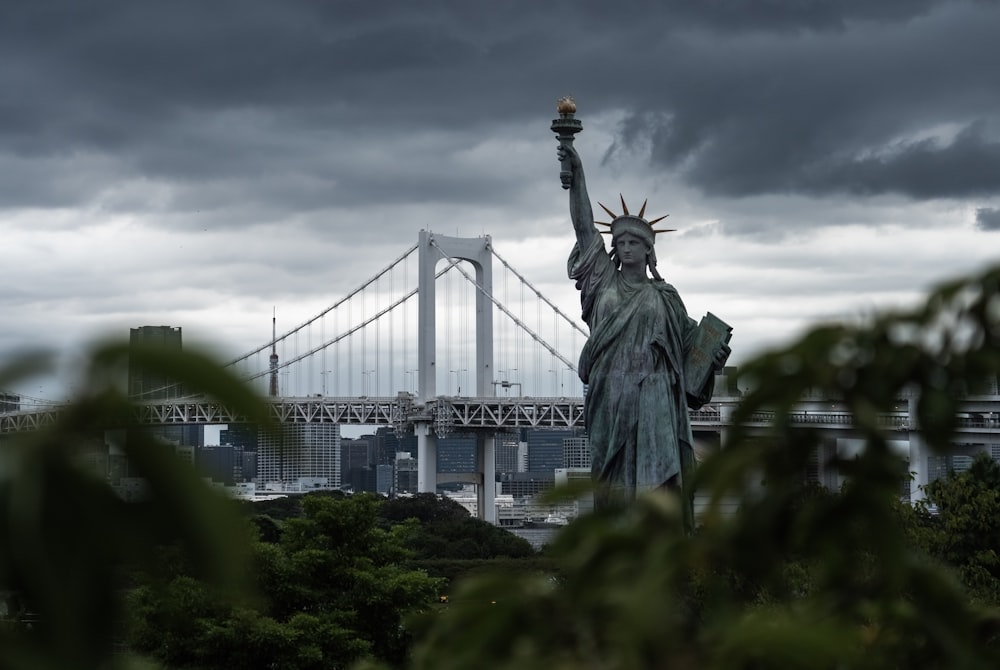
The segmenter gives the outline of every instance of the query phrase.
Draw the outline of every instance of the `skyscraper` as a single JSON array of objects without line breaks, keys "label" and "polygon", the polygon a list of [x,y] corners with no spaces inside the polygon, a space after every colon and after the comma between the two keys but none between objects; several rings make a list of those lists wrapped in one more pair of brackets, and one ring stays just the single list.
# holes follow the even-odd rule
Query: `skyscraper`
[{"label": "skyscraper", "polygon": [[336,424],[283,424],[275,433],[261,433],[257,453],[257,486],[283,490],[306,490],[316,488],[338,488],[341,484],[340,459],[340,426]]},{"label": "skyscraper", "polygon": [[495,438],[496,472],[499,474],[516,472],[519,471],[518,462],[519,445],[520,443],[518,434],[515,432],[496,433]]},{"label": "skyscraper", "polygon": [[576,433],[571,430],[547,429],[525,429],[525,440],[528,446],[528,471],[552,473],[555,469],[564,467],[564,439],[576,437]]},{"label": "skyscraper", "polygon": [[439,437],[437,444],[437,473],[470,473],[476,471],[476,437],[471,435],[451,435],[446,437]]},{"label": "skyscraper", "polygon": [[[183,395],[180,386],[162,374],[134,366],[130,359],[128,374],[128,394],[130,398],[141,400],[156,400],[177,398]],[[130,347],[157,347],[169,350],[182,350],[182,328],[166,326],[143,326],[130,329]]]},{"label": "skyscraper", "polygon": [[573,469],[581,468],[589,470],[592,465],[592,456],[589,443],[589,439],[585,436],[578,437],[567,437],[563,439],[563,467]]},{"label": "skyscraper", "polygon": [[[182,386],[167,376],[136,365],[130,356],[128,371],[128,395],[134,401],[150,401],[176,399],[185,395]],[[182,350],[182,331],[181,327],[161,326],[143,326],[130,329],[130,347],[157,347],[168,350]],[[184,425],[182,426],[164,426],[151,429],[154,434],[173,444],[199,447],[204,446],[204,427],[199,425]]]}]

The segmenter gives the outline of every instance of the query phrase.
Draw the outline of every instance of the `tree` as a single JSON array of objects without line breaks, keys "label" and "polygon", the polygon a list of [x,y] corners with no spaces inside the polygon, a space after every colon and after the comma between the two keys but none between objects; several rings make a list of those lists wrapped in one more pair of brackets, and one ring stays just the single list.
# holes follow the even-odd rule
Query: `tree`
[{"label": "tree", "polygon": [[1000,511],[1000,465],[984,454],[979,454],[967,471],[932,483],[927,489],[927,501],[937,507],[937,516],[929,519],[928,545],[931,553],[957,569],[961,580],[975,598],[990,605],[1000,606]]},{"label": "tree", "polygon": [[413,550],[417,559],[492,559],[500,557],[523,558],[534,555],[534,550],[529,542],[505,530],[487,522],[471,517],[468,511],[455,501],[432,493],[420,493],[413,496],[388,500],[381,508],[380,515],[391,524],[412,520],[416,522],[405,527],[407,546]]},{"label": "tree", "polygon": [[253,543],[253,566],[259,598],[251,607],[219,599],[210,586],[181,575],[163,584],[137,588],[129,598],[133,616],[130,644],[173,667],[211,668],[252,667],[311,668],[347,667],[351,662],[369,656],[395,666],[402,663],[410,647],[410,634],[404,622],[407,614],[424,609],[437,600],[439,581],[402,565],[408,556],[399,536],[378,524],[382,498],[366,494],[344,497],[308,495],[301,499],[302,516],[285,520],[279,543]]},{"label": "tree", "polygon": [[[134,426],[132,407],[117,384],[128,365],[173,379],[193,391],[200,391],[266,427],[269,421],[264,406],[241,381],[198,352],[111,344],[96,346],[80,373],[79,392],[44,429],[3,437],[3,467],[0,473],[0,595],[17,602],[14,618],[31,617],[30,627],[14,625],[0,628],[0,667],[45,668],[128,666],[134,659],[113,653],[123,625],[122,589],[133,569],[155,570],[160,545],[179,541],[187,550],[193,571],[227,594],[238,594],[246,584],[244,538],[238,531],[242,524],[232,508],[202,482],[195,470],[175,457],[171,450],[140,430],[132,431],[125,447],[129,462],[148,483],[148,496],[141,502],[125,502],[113,492],[106,480],[82,465],[82,456],[95,446],[103,448],[105,428]],[[8,388],[30,377],[53,371],[53,356],[26,352],[0,371],[0,388]]]}]

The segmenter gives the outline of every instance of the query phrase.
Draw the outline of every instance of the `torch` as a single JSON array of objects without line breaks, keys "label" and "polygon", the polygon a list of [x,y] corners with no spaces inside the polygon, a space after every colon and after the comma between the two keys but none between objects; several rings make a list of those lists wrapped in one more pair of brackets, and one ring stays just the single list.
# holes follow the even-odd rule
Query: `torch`
[{"label": "torch", "polygon": [[[564,96],[557,101],[557,110],[559,117],[551,122],[551,130],[555,133],[561,146],[572,147],[575,134],[582,131],[582,122],[575,118],[576,104],[571,96]],[[563,189],[570,189],[572,180],[572,170],[561,169],[560,178]]]}]

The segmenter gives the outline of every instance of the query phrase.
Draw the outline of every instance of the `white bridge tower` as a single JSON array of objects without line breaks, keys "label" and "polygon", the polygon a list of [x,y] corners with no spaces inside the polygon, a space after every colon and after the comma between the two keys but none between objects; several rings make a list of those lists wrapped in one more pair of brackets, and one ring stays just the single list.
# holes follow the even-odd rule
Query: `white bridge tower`
[{"label": "white bridge tower", "polygon": [[[490,236],[474,238],[459,238],[440,235],[420,230],[418,246],[418,402],[424,404],[436,398],[436,355],[435,278],[437,262],[455,258],[470,262],[475,269],[477,288],[476,294],[475,393],[478,398],[493,396],[492,252]],[[496,524],[495,495],[495,441],[493,435],[477,431],[476,440],[477,472],[468,474],[466,481],[476,484],[480,518]],[[417,487],[419,492],[435,492],[437,487],[437,438],[432,419],[416,422],[414,427],[418,442],[418,478]]]}]

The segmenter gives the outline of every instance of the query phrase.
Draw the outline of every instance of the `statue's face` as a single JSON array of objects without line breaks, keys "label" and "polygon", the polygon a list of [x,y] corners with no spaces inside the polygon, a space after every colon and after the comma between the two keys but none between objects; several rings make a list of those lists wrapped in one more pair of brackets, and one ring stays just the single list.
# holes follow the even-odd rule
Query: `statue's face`
[{"label": "statue's face", "polygon": [[622,233],[614,239],[614,246],[623,268],[636,266],[645,268],[649,249],[645,241],[638,237],[630,233]]}]

